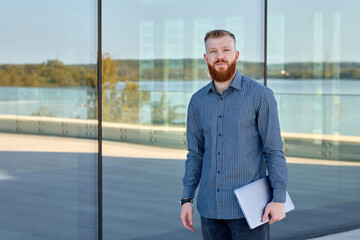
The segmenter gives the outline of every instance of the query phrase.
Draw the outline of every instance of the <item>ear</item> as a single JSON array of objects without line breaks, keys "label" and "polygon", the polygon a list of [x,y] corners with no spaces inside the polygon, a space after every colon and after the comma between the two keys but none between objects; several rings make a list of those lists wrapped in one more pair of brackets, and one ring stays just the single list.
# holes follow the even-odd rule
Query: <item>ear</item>
[{"label": "ear", "polygon": [[235,52],[236,58],[236,62],[238,62],[239,58],[239,51],[237,51]]},{"label": "ear", "polygon": [[204,53],[203,57],[204,55],[204,59],[206,63],[207,64],[208,64],[207,57],[206,53]]}]

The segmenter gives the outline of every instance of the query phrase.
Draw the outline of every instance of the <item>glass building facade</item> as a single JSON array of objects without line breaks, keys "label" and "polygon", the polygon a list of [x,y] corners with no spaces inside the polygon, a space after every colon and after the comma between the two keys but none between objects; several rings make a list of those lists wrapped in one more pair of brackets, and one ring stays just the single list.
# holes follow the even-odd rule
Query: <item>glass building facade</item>
[{"label": "glass building facade", "polygon": [[237,68],[241,73],[266,85],[272,89],[277,100],[285,154],[289,171],[289,191],[296,207],[284,220],[273,225],[271,231],[272,239],[303,239],[360,227],[359,215],[360,193],[360,51],[358,44],[360,28],[357,24],[360,2],[353,0],[286,1],[282,0],[231,0],[217,1],[123,0],[33,1],[20,0],[16,1],[0,1],[0,53],[0,239],[140,239],[201,239],[200,218],[195,211],[195,233],[188,231],[181,224],[179,200],[182,192],[182,179],[187,151],[185,130],[187,106],[192,94],[210,81],[203,57],[204,49],[203,39],[206,32],[213,29],[226,29],[237,35],[236,43],[240,56]]}]

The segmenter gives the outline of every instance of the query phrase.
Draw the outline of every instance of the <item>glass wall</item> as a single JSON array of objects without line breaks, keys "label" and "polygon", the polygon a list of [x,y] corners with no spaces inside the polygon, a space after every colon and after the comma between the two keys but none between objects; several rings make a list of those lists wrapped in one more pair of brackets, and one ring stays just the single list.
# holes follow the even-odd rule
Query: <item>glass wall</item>
[{"label": "glass wall", "polygon": [[[284,220],[272,226],[272,239],[301,239],[358,227],[360,223],[357,217],[360,195],[360,105],[360,52],[357,47],[360,31],[357,21],[359,2],[348,0],[291,1],[279,0],[268,1],[268,19],[264,18],[264,0],[247,1],[243,0],[206,1],[136,0],[103,0],[102,24],[103,32],[102,80],[103,182],[103,239],[201,239],[200,218],[195,210],[195,233],[185,230],[180,219],[180,200],[187,151],[185,130],[187,106],[192,94],[211,81],[203,57],[205,51],[203,39],[206,32],[213,29],[228,29],[236,35],[240,57],[237,67],[241,73],[260,82],[264,80],[264,46],[267,45],[267,84],[274,92],[277,99],[284,147],[289,169],[289,190],[296,207]],[[0,239],[98,239],[98,181],[97,168],[98,152],[96,87],[97,83],[97,0],[58,1],[32,0],[0,1],[0,28],[0,213]],[[263,36],[266,21],[268,36]]]},{"label": "glass wall", "polygon": [[77,1],[20,0],[16,1],[1,1],[0,28],[0,145],[0,239],[31,239],[35,240],[46,239],[97,239],[97,130],[95,92],[96,77],[96,0],[85,0]]},{"label": "glass wall", "polygon": [[235,33],[237,37],[237,47],[240,52],[239,71],[260,81],[263,81],[263,21],[263,1],[223,1],[225,8],[219,8],[218,1],[190,1],[152,0],[124,1],[103,1],[103,42],[104,62],[103,93],[104,177],[104,239],[201,239],[201,234],[199,214],[195,212],[195,234],[183,228],[180,218],[180,207],[179,202],[182,192],[182,179],[184,172],[184,161],[186,157],[186,143],[185,128],[187,105],[193,93],[210,82],[207,67],[203,58],[205,50],[203,39],[207,31],[217,28],[225,28]]},{"label": "glass wall", "polygon": [[268,35],[268,85],[275,92],[278,102],[284,147],[289,169],[289,189],[297,208],[285,221],[275,225],[273,230],[280,229],[287,229],[281,232],[282,239],[293,239],[297,236],[317,235],[357,227],[360,223],[356,216],[360,213],[358,209],[360,196],[359,184],[360,154],[360,51],[355,40],[360,37],[360,27],[354,23],[358,21],[358,9],[360,5],[357,1],[303,1],[296,5],[293,1],[274,0],[269,2]]}]

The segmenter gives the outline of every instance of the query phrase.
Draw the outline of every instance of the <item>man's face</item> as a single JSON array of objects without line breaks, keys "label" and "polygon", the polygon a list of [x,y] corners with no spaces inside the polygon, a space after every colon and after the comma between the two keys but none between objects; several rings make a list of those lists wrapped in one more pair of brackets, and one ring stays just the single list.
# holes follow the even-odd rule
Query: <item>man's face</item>
[{"label": "man's face", "polygon": [[225,36],[220,38],[209,38],[206,42],[206,53],[204,54],[204,58],[208,66],[210,75],[213,80],[219,82],[224,82],[230,80],[236,72],[236,63],[239,57],[239,52],[235,50],[235,44],[233,39],[229,36]]}]

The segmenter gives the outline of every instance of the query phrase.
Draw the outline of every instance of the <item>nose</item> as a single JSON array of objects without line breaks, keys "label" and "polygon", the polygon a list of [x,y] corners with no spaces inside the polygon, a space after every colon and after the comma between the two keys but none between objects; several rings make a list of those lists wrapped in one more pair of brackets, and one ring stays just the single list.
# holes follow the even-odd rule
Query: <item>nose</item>
[{"label": "nose", "polygon": [[220,51],[218,51],[216,57],[216,59],[221,60],[225,59],[224,54]]}]

